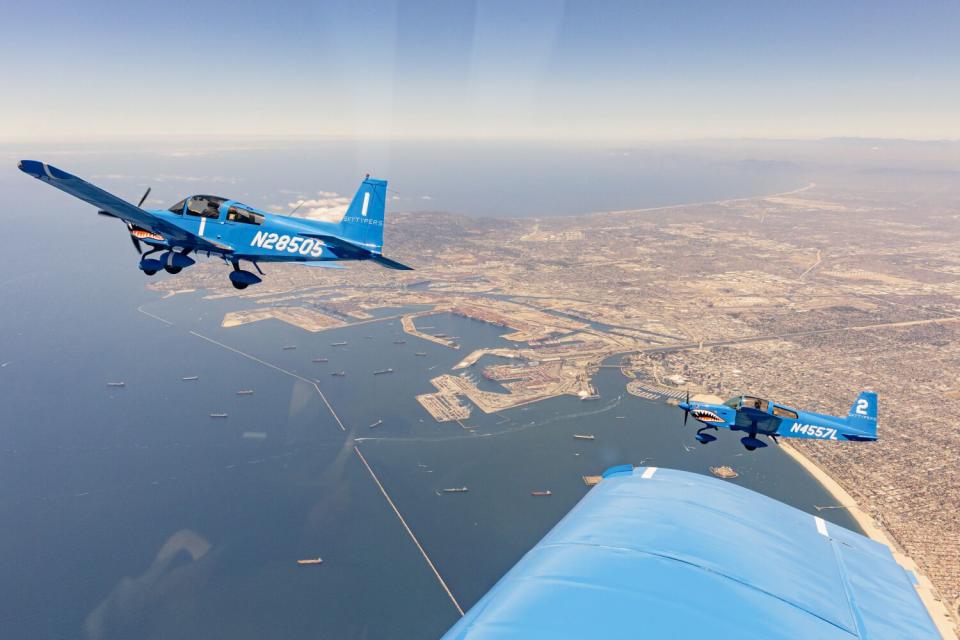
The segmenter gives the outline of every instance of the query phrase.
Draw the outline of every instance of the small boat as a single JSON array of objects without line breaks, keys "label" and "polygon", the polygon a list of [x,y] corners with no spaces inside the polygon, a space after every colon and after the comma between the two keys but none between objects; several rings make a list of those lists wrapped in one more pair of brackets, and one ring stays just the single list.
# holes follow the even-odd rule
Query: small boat
[{"label": "small boat", "polygon": [[441,491],[444,493],[465,493],[469,491],[468,487],[464,486],[462,487],[445,488]]},{"label": "small boat", "polygon": [[194,375],[192,376],[185,376],[180,379],[183,381],[195,381],[199,379],[199,376]]},{"label": "small boat", "polygon": [[595,435],[589,434],[574,434],[573,437],[574,439],[583,440],[589,440],[591,441],[595,439]]},{"label": "small boat", "polygon": [[327,357],[323,357],[312,358],[312,362],[317,363],[325,363],[329,361]]},{"label": "small boat", "polygon": [[345,377],[347,375],[345,371],[337,371],[331,373],[331,376],[341,377]]},{"label": "small boat", "polygon": [[378,370],[373,372],[374,375],[379,375],[384,374],[393,373],[393,369],[391,368],[386,368],[388,369]]},{"label": "small boat", "polygon": [[393,343],[399,345],[406,344],[407,341],[405,340],[394,340]]},{"label": "small boat", "polygon": [[369,428],[372,429],[378,427],[382,425],[383,421],[382,419],[378,419],[373,423],[369,425]]},{"label": "small boat", "polygon": [[345,341],[342,341],[340,342],[331,343],[330,347],[331,346],[337,347],[341,346],[345,346],[349,343]]},{"label": "small boat", "polygon": [[552,495],[552,491],[548,490],[537,490],[531,492],[531,495],[537,497],[546,496],[550,496]]},{"label": "small boat", "polygon": [[317,565],[322,564],[323,560],[319,557],[315,558],[303,559],[296,560],[298,565]]},{"label": "small boat", "polygon": [[593,394],[589,395],[581,396],[580,399],[582,401],[586,401],[597,400],[601,397],[600,396],[599,394]]},{"label": "small boat", "polygon": [[418,356],[423,357],[429,355],[425,352],[417,352],[416,351],[415,356]]},{"label": "small boat", "polygon": [[212,418],[225,418],[229,417],[227,413],[211,413],[208,415]]},{"label": "small boat", "polygon": [[624,419],[627,417],[625,416],[615,416],[616,419]]},{"label": "small boat", "polygon": [[366,336],[365,334],[364,339],[373,339],[373,336],[367,335]]},{"label": "small boat", "polygon": [[248,390],[239,390],[235,393],[238,395],[244,396],[253,395],[254,391],[250,389],[246,389]]},{"label": "small boat", "polygon": [[729,479],[737,478],[739,474],[732,468],[726,465],[720,466],[711,466],[710,470],[712,474],[720,478]]},{"label": "small boat", "polygon": [[446,338],[447,336],[447,334],[443,333],[434,334],[434,337],[439,338]]},{"label": "small boat", "polygon": [[296,345],[287,345],[282,347],[283,350],[294,350],[297,348]]},{"label": "small boat", "polygon": [[116,381],[114,382],[107,382],[107,386],[110,387],[125,387],[125,382],[121,381]]}]

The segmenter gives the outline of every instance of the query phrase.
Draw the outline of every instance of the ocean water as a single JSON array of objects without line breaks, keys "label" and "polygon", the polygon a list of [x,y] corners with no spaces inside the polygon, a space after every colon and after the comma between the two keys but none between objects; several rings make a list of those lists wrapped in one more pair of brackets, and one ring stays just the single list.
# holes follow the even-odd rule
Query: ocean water
[{"label": "ocean water", "polygon": [[[587,492],[580,477],[623,462],[706,471],[714,463],[732,464],[742,475],[734,481],[805,509],[831,502],[821,487],[775,447],[747,456],[733,437],[696,448],[678,410],[629,396],[617,369],[603,369],[595,379],[602,398],[587,402],[565,397],[488,416],[478,412],[465,423],[474,430],[434,422],[413,398],[473,348],[503,343],[497,327],[443,314],[422,322],[459,339],[465,348],[455,351],[408,337],[405,345],[392,344],[402,330],[395,318],[314,334],[272,320],[224,330],[219,321],[233,303],[186,295],[164,300],[146,289],[122,228],[13,170],[0,173],[5,219],[0,315],[0,502],[5,524],[0,533],[0,625],[4,638],[303,638],[436,638],[457,619],[456,610],[353,448],[355,443],[460,604],[468,608]],[[853,524],[841,509],[820,513],[841,525]],[[298,567],[297,558],[323,556],[320,567]],[[468,485],[467,494],[437,494],[437,490]],[[342,430],[314,386],[318,385],[344,426]],[[593,442],[573,440],[573,433],[596,434]],[[551,498],[531,498],[535,489],[551,489]],[[124,170],[139,170],[137,157],[128,157]],[[110,380],[126,381],[122,389],[107,387]],[[372,371],[388,367],[396,373],[375,376]],[[254,389],[253,396],[236,396],[238,389]],[[227,419],[209,418],[211,412],[227,412]]]}]

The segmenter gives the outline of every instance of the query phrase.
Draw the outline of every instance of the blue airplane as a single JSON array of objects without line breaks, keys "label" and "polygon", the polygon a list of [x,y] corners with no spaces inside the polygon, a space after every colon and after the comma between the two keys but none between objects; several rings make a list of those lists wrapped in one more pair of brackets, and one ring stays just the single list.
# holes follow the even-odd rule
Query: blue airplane
[{"label": "blue airplane", "polygon": [[365,177],[340,223],[323,222],[269,213],[227,198],[207,195],[195,195],[182,200],[166,210],[148,210],[140,208],[150,192],[149,187],[136,206],[56,167],[35,160],[23,160],[18,165],[21,171],[97,207],[101,215],[120,219],[126,223],[134,246],[140,256],[139,268],[149,277],[162,270],[175,274],[196,263],[190,254],[216,255],[234,267],[229,277],[234,287],[240,290],[262,281],[257,274],[241,268],[241,261],[248,261],[261,276],[260,262],[295,262],[313,266],[340,268],[334,261],[369,260],[389,269],[408,270],[412,268],[382,256],[384,218],[387,181]]},{"label": "blue airplane", "polygon": [[698,422],[705,425],[698,430],[695,437],[702,445],[714,441],[716,437],[704,431],[722,428],[748,433],[740,441],[749,452],[768,445],[757,436],[767,436],[777,442],[777,436],[797,438],[828,440],[873,441],[877,440],[877,414],[878,408],[877,393],[863,390],[857,398],[846,417],[800,411],[768,400],[750,396],[740,396],[732,398],[721,404],[690,401],[689,391],[685,401],[677,406],[684,411],[684,425],[691,414]]}]

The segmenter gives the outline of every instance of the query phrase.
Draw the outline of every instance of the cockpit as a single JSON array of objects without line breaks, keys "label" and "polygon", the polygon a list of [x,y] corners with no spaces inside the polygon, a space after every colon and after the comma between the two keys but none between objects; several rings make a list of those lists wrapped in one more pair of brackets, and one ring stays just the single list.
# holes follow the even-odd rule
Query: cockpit
[{"label": "cockpit", "polygon": [[218,218],[220,215],[220,206],[228,200],[222,197],[205,195],[197,195],[181,201],[171,207],[169,211],[181,215],[185,214],[192,216],[210,218]]},{"label": "cockpit", "polygon": [[264,222],[264,216],[243,204],[230,201],[222,197],[206,195],[197,195],[180,201],[171,207],[169,211],[181,215],[209,218],[220,218],[222,205],[229,203],[226,214],[226,221],[248,224],[259,225]]},{"label": "cockpit", "polygon": [[767,412],[769,407],[769,403],[767,400],[755,397],[747,396],[738,396],[725,401],[724,405],[728,406],[735,409],[748,408],[763,412]]},{"label": "cockpit", "polygon": [[772,403],[767,400],[755,397],[747,396],[737,396],[726,401],[722,404],[737,410],[746,408],[765,413],[770,413],[770,408],[772,404],[772,414],[777,417],[782,418],[798,419],[798,415],[796,411],[788,407]]}]

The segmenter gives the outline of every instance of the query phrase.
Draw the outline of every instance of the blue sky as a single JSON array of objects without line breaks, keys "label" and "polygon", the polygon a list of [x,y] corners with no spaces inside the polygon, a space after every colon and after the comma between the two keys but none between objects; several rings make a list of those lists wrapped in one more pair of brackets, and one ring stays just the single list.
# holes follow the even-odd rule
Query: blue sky
[{"label": "blue sky", "polygon": [[149,136],[317,135],[428,138],[522,138],[624,140],[718,137],[809,138],[836,136],[960,139],[960,3],[955,2],[639,2],[514,1],[356,2],[131,1],[89,0],[82,3],[53,0],[40,3],[8,2],[0,10],[0,140],[51,140]]}]

